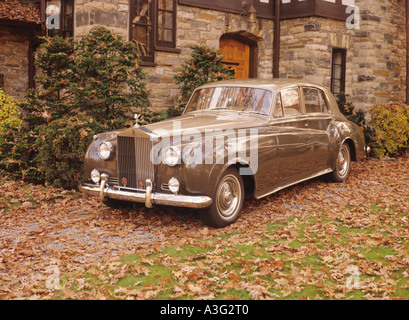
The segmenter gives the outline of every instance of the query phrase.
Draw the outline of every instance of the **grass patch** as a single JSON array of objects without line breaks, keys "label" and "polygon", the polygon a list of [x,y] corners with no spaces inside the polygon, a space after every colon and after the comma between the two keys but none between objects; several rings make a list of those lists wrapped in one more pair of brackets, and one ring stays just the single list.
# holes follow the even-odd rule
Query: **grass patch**
[{"label": "grass patch", "polygon": [[[303,299],[342,299],[361,300],[370,297],[384,297],[383,288],[387,288],[387,294],[394,298],[409,298],[409,285],[406,266],[399,264],[403,259],[401,247],[405,244],[403,238],[396,240],[393,236],[396,231],[405,228],[405,224],[396,224],[396,215],[387,215],[383,204],[375,203],[370,206],[367,214],[384,215],[378,224],[367,225],[363,228],[345,226],[337,215],[316,214],[305,219],[291,217],[280,222],[266,224],[264,232],[253,233],[250,231],[234,232],[203,239],[198,238],[189,244],[179,245],[170,245],[157,252],[145,255],[137,254],[125,256],[115,264],[102,266],[84,275],[89,294],[94,290],[105,292],[108,298],[121,299],[127,298],[148,299],[194,299],[201,298],[225,300],[276,299],[298,300]],[[347,280],[351,275],[348,266],[354,266],[358,268],[362,288],[354,289],[346,288]],[[73,283],[82,275],[66,276],[64,282]],[[362,207],[358,208],[349,207],[343,210],[362,212]],[[395,289],[390,287],[394,280],[398,283]],[[56,297],[64,299],[64,293],[59,292]],[[74,290],[85,291],[77,286],[72,286]],[[384,271],[393,266],[390,273]],[[386,274],[393,276],[388,280]]]}]

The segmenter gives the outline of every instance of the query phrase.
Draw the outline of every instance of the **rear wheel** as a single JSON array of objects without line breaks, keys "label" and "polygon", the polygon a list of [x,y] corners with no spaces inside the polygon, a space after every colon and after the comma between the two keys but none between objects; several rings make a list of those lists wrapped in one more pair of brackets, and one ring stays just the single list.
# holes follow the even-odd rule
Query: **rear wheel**
[{"label": "rear wheel", "polygon": [[235,168],[230,168],[225,171],[218,184],[214,193],[212,205],[207,209],[200,212],[200,216],[204,224],[217,228],[223,228],[235,222],[238,218],[242,209],[245,195],[243,179]]},{"label": "rear wheel", "polygon": [[329,176],[332,181],[337,182],[341,182],[345,181],[348,177],[350,172],[351,158],[351,154],[350,149],[347,143],[344,143],[340,148],[336,161],[336,165],[334,170]]}]

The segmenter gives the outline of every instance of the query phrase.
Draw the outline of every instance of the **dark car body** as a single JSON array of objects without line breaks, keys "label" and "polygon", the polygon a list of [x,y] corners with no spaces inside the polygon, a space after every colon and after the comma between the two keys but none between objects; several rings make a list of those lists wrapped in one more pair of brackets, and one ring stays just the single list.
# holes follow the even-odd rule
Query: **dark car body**
[{"label": "dark car body", "polygon": [[[258,199],[295,184],[327,173],[334,181],[342,182],[349,176],[350,161],[358,161],[365,156],[365,143],[362,129],[346,119],[339,110],[335,98],[327,88],[306,82],[283,80],[231,80],[208,84],[199,88],[195,91],[182,116],[150,125],[115,131],[97,135],[87,151],[85,162],[85,173],[88,180],[80,186],[81,191],[98,196],[102,199],[112,199],[146,203],[147,208],[156,204],[196,208],[207,225],[218,227],[226,226],[237,220],[243,205],[243,199],[246,194]],[[110,154],[108,159],[101,159]]]}]

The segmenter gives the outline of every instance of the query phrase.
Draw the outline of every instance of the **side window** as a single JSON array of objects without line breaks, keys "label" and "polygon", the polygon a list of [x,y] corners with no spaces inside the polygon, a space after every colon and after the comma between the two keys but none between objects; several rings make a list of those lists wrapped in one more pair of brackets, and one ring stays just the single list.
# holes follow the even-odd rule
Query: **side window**
[{"label": "side window", "polygon": [[300,104],[300,100],[298,87],[293,89],[288,89],[284,90],[281,92],[281,96],[282,104],[285,116],[289,116],[300,115],[302,114]]},{"label": "side window", "polygon": [[322,113],[330,114],[328,113],[330,113],[327,102],[325,98],[324,92],[320,91],[319,92],[320,108]]},{"label": "side window", "polygon": [[132,0],[130,12],[131,16],[131,35],[130,40],[135,42],[138,46],[141,52],[141,58],[143,62],[154,62],[154,56],[153,49],[154,51],[153,34],[153,2],[149,0]]},{"label": "side window", "polygon": [[276,104],[274,112],[274,117],[278,118],[279,117],[283,117],[283,109],[282,104],[281,93],[278,93],[277,98]]},{"label": "side window", "polygon": [[176,0],[158,0],[158,8],[156,13],[157,17],[157,37],[156,44],[163,47],[176,48]]},{"label": "side window", "polygon": [[317,89],[309,88],[303,88],[303,92],[304,96],[305,106],[307,114],[310,113],[319,113],[322,111],[321,108],[321,103],[318,90]]}]

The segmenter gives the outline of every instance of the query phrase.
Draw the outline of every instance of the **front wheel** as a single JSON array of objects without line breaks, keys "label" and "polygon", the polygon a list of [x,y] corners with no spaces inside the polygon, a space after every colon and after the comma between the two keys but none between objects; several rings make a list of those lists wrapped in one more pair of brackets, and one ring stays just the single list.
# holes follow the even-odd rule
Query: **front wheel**
[{"label": "front wheel", "polygon": [[207,209],[200,212],[200,216],[204,224],[205,224],[211,227],[222,228],[234,223],[238,218],[242,209],[245,195],[243,180],[236,169],[232,168],[226,170],[219,182],[214,193],[212,205]]},{"label": "front wheel", "polygon": [[350,172],[351,158],[351,154],[350,149],[347,143],[344,143],[340,148],[336,161],[336,165],[334,170],[330,175],[330,179],[335,182],[341,182],[345,181],[348,177]]}]

